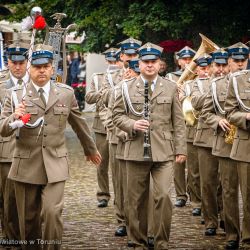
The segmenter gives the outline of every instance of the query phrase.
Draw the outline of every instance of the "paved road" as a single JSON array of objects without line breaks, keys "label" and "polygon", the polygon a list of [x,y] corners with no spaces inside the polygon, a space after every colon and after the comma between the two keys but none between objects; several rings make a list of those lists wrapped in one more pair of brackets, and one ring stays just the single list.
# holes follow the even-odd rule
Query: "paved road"
[{"label": "paved road", "polygon": [[[112,250],[118,250],[127,249],[126,245],[127,243],[126,237],[120,238],[114,236],[114,232],[117,226],[115,221],[113,203],[113,196],[107,208],[97,208],[97,204],[95,195],[96,191],[96,170],[94,165],[86,162],[80,144],[72,130],[69,127],[66,132],[67,144],[69,150],[71,167],[70,172],[71,178],[67,181],[65,193],[65,202],[63,214],[64,222],[63,250]],[[204,236],[204,226],[200,224],[200,217],[195,217],[191,216],[192,209],[188,202],[185,208],[174,208],[170,244],[169,249],[194,250],[202,250],[223,249],[225,242],[225,234],[220,228],[216,237],[208,237]],[[175,201],[175,193],[172,187],[172,200]]]}]

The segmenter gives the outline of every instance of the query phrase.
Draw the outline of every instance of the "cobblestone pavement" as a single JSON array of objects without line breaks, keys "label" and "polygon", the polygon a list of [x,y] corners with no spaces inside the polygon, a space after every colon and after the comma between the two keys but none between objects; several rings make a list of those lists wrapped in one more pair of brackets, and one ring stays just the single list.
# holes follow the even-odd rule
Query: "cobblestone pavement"
[{"label": "cobblestone pavement", "polygon": [[[72,130],[69,127],[66,132],[67,144],[69,151],[71,168],[70,173],[71,177],[67,182],[65,190],[65,201],[63,215],[64,221],[63,250],[120,250],[127,249],[126,245],[127,243],[126,237],[121,238],[113,236],[117,225],[115,221],[113,203],[113,195],[111,181],[110,182],[112,198],[107,208],[97,208],[96,193],[96,169],[94,165],[86,162],[80,144]],[[170,241],[169,244],[169,249],[191,250],[207,250],[224,249],[225,239],[225,233],[219,229],[216,237],[208,237],[204,236],[204,226],[200,224],[200,217],[193,217],[191,214],[192,209],[189,203],[183,208],[174,208]],[[175,197],[175,193],[172,185],[172,200],[174,203]]]}]

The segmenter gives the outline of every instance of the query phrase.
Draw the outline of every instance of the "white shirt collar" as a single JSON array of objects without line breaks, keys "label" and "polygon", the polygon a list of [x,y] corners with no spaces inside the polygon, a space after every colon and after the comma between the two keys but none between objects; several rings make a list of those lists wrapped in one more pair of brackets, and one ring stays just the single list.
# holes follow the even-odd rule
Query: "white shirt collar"
[{"label": "white shirt collar", "polygon": [[38,91],[41,87],[44,91],[44,96],[46,100],[46,103],[48,103],[50,88],[50,81],[49,81],[42,87],[37,86],[33,81],[32,83],[38,93]]},{"label": "white shirt collar", "polygon": [[[156,76],[156,78],[152,81],[154,86],[155,85],[156,85],[157,80],[158,76]],[[146,81],[146,80],[143,76],[142,74],[140,75],[142,80],[143,80],[144,84]]]},{"label": "white shirt collar", "polygon": [[[11,79],[16,87],[17,83],[18,85],[18,80],[20,80],[16,78],[16,76],[15,78],[11,72],[10,71],[10,75]],[[29,78],[29,73],[28,75],[27,71],[22,79],[26,86],[27,82],[28,84]]]}]

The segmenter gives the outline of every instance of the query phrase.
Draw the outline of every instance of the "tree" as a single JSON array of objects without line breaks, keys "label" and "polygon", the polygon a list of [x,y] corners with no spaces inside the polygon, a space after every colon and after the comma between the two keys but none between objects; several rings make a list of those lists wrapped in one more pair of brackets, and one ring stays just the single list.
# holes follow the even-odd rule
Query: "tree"
[{"label": "tree", "polygon": [[10,4],[15,14],[8,17],[11,20],[20,20],[29,14],[29,10],[34,6],[40,6],[43,10],[47,21],[49,25],[54,25],[53,19],[51,21],[50,15],[56,12],[65,12],[69,17],[63,21],[64,26],[74,22],[78,25],[79,32],[84,30],[88,36],[82,47],[82,51],[92,51],[99,52],[104,50],[110,46],[114,46],[122,40],[130,36],[138,39],[144,42],[149,41],[154,43],[158,43],[163,40],[176,39],[183,39],[192,40],[196,47],[199,47],[200,39],[197,33],[202,33],[210,38],[216,43],[223,46],[227,46],[250,36],[248,28],[249,20],[250,1],[244,0],[233,0],[229,2],[225,0],[216,1],[214,0],[206,0],[202,1],[196,0],[157,0],[153,1],[149,0],[143,1],[120,0],[116,1],[112,0],[104,0],[100,1],[90,0],[81,1],[73,0],[69,0],[65,2],[62,0],[38,0],[35,2],[31,1],[24,4]]}]

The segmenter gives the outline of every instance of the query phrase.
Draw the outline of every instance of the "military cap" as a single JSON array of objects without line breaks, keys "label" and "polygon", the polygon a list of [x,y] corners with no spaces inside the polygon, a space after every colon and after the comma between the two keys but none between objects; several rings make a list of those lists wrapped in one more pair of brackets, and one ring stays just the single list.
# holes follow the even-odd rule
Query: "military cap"
[{"label": "military cap", "polygon": [[231,46],[229,46],[226,50],[228,51],[229,57],[230,57],[237,60],[246,60],[248,58],[249,52],[249,48],[244,44],[240,42],[239,42]]},{"label": "military cap", "polygon": [[228,62],[227,63],[228,59],[228,52],[226,51],[222,48],[219,49],[211,53],[213,63],[214,62],[220,64],[227,64]]},{"label": "military cap", "polygon": [[115,58],[116,56],[116,61],[119,61],[120,59],[121,49],[119,48],[116,52]]},{"label": "military cap", "polygon": [[120,45],[121,52],[125,54],[136,54],[138,49],[141,46],[142,42],[133,38],[128,38],[130,39],[127,39],[117,44]]},{"label": "military cap", "polygon": [[128,67],[134,71],[138,73],[140,73],[139,64],[139,59],[132,59],[128,61]]},{"label": "military cap", "polygon": [[201,55],[201,56],[194,60],[194,61],[198,66],[203,67],[210,65],[212,61],[212,57],[209,55],[205,53]]},{"label": "military cap", "polygon": [[102,53],[105,55],[105,59],[108,61],[116,61],[116,53],[117,49],[115,48],[110,48]]},{"label": "military cap", "polygon": [[178,51],[176,55],[177,55],[178,59],[191,57],[191,58],[195,56],[196,52],[197,51],[195,51],[189,47],[187,46],[186,46],[183,48],[179,51]]},{"label": "military cap", "polygon": [[34,65],[40,65],[44,64],[51,63],[53,59],[53,47],[49,45],[39,44],[38,43],[35,47],[33,54],[32,52],[32,57],[31,64]]},{"label": "military cap", "polygon": [[140,47],[138,51],[139,51],[139,58],[142,60],[155,60],[161,57],[161,56],[163,49],[163,48],[159,46],[149,42]]},{"label": "military cap", "polygon": [[7,52],[8,54],[8,58],[12,61],[23,61],[27,59],[28,57],[28,51],[30,47],[30,45],[26,43],[20,42],[16,42],[8,46]]}]

